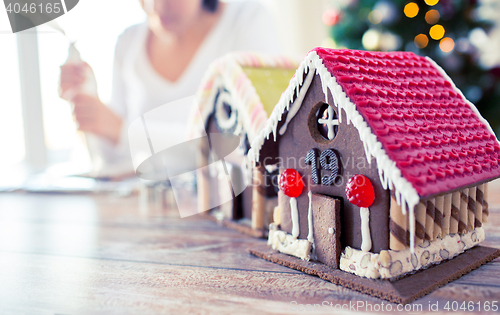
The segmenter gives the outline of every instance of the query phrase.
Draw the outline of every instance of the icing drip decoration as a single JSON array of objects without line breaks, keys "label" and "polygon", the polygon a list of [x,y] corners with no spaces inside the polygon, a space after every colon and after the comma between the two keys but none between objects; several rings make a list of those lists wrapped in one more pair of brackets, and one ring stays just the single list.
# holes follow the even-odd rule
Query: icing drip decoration
[{"label": "icing drip decoration", "polygon": [[296,114],[300,108],[303,100],[310,85],[314,76],[314,71],[310,71],[307,75],[306,79],[303,84],[301,89],[300,90],[297,94],[298,95],[294,103],[291,108],[290,108],[285,122],[279,131],[280,135],[282,135],[286,132],[288,124],[293,118]]},{"label": "icing drip decoration", "polygon": [[365,252],[371,251],[370,250],[372,246],[372,243],[370,235],[369,220],[369,209],[364,207],[360,207],[361,225],[361,231],[362,239],[361,250]]},{"label": "icing drip decoration", "polygon": [[375,196],[373,186],[370,180],[365,175],[356,174],[350,178],[346,186],[346,193],[347,197],[351,203],[359,207],[360,207],[361,227],[362,242],[361,246],[361,250],[365,252],[370,251],[372,244],[369,225],[369,207],[373,204]]},{"label": "icing drip decoration", "polygon": [[309,242],[314,243],[313,232],[313,224],[312,207],[312,203],[311,198],[312,200],[312,194],[310,190],[308,193],[309,202],[308,213],[308,234],[307,239]]},{"label": "icing drip decoration", "polygon": [[298,214],[297,202],[296,198],[292,197],[293,198],[290,198],[291,213],[292,225],[292,236],[297,239],[300,233],[299,223]]},{"label": "icing drip decoration", "polygon": [[297,238],[300,233],[298,211],[296,198],[302,193],[303,187],[303,182],[301,177],[297,170],[293,169],[287,169],[282,172],[279,178],[279,186],[280,188],[286,196],[290,197],[291,217],[293,226],[292,229],[292,237]]},{"label": "icing drip decoration", "polygon": [[[338,126],[339,124],[339,120],[334,118],[334,111],[332,107],[330,106],[329,105],[327,111],[325,111],[323,117],[322,117],[318,119],[318,123],[321,124],[325,124],[327,128],[328,132],[327,135],[329,140],[333,140],[335,136],[334,126]],[[325,113],[327,117],[325,117]]]}]

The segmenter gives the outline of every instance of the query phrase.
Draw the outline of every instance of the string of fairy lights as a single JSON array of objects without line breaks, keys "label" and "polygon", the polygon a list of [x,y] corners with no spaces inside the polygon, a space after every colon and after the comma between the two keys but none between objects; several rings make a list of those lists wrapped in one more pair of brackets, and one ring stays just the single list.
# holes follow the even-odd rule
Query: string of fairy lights
[{"label": "string of fairy lights", "polygon": [[[440,14],[436,9],[431,9],[426,12],[425,17],[425,21],[430,25],[432,25],[429,30],[428,35],[421,33],[415,36],[414,42],[417,47],[421,49],[426,47],[429,43],[429,37],[433,40],[439,41],[439,47],[442,51],[446,53],[450,52],[454,49],[455,45],[454,40],[450,37],[445,37],[446,30],[442,25],[438,24],[440,18]],[[405,5],[404,9],[404,13],[406,17],[410,18],[414,18],[419,14],[420,8],[418,4],[414,2],[410,2]],[[439,0],[425,0],[425,2],[428,6],[432,7],[438,4]]]},{"label": "string of fairy lights", "polygon": [[[357,46],[356,39],[361,38],[360,43],[364,49],[373,50],[389,51],[399,49],[410,50],[414,51],[413,47],[407,46],[407,36],[411,36],[415,49],[423,49],[431,45],[431,41],[435,41],[441,52],[446,54],[452,52],[456,47],[454,30],[448,33],[444,26],[449,19],[449,9],[448,16],[443,16],[442,9],[449,6],[450,0],[410,0],[405,4],[404,0],[393,1],[381,0],[365,0],[361,1],[351,0],[331,0],[329,7],[324,12],[322,19],[325,25],[330,26],[332,31],[331,38],[326,39],[323,44],[328,47],[348,47]],[[400,27],[401,17],[414,20],[407,30],[396,29],[393,27]],[[416,35],[411,35],[411,29],[417,31]],[[430,26],[424,31],[421,25]],[[418,22],[423,16],[426,21]]]},{"label": "string of fairy lights", "polygon": [[500,72],[500,0],[327,0],[327,6],[321,19],[329,29],[329,35],[321,45],[325,47],[359,49],[373,51],[410,51],[423,56],[429,56],[441,66],[470,101],[474,103],[500,136]]}]

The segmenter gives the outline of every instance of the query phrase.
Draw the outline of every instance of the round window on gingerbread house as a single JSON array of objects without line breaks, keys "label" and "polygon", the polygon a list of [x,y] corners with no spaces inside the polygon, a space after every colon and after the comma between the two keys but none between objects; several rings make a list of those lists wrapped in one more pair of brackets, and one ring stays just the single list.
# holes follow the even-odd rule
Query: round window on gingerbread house
[{"label": "round window on gingerbread house", "polygon": [[338,132],[338,128],[339,122],[337,114],[334,108],[326,103],[320,102],[314,106],[310,113],[308,123],[310,132],[312,137],[316,142],[324,144],[329,142],[334,139]]}]

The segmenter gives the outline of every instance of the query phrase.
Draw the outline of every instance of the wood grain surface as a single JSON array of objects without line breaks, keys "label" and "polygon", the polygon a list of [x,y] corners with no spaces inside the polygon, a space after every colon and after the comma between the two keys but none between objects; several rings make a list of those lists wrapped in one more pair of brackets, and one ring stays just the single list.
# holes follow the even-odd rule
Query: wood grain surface
[{"label": "wood grain surface", "polygon": [[[71,195],[6,193],[0,195],[0,314],[317,314],[331,314],[337,306],[337,313],[351,313],[355,311],[369,311],[387,313],[380,307],[387,307],[387,302],[341,287],[320,279],[249,255],[248,248],[266,242],[239,233],[198,216],[181,219],[174,206],[168,209],[140,206],[138,196],[120,197],[109,195]],[[432,314],[449,313],[445,308],[447,302],[457,301],[459,306],[464,302],[474,304],[467,314],[484,311],[485,302],[500,301],[500,258],[410,304],[413,310],[429,311],[429,305],[438,306],[439,311]],[[500,181],[490,184],[490,220],[485,226],[487,238],[483,245],[500,248]],[[397,304],[392,304],[393,311],[397,311]]]}]

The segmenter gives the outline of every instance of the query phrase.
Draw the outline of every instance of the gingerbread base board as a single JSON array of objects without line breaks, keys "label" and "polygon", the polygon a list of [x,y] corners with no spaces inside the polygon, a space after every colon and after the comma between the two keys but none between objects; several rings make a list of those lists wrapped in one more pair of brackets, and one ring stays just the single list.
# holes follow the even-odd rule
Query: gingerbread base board
[{"label": "gingerbread base board", "polygon": [[258,257],[290,268],[295,269],[345,287],[373,296],[390,301],[395,303],[406,304],[411,302],[430,293],[436,289],[445,285],[455,280],[488,262],[500,256],[500,249],[478,246],[472,248],[450,260],[415,273],[394,281],[369,279],[357,276],[343,271],[339,269],[333,269],[321,263],[305,261],[295,257],[280,253],[266,245],[260,245],[250,249],[250,253]]},{"label": "gingerbread base board", "polygon": [[268,230],[258,230],[254,229],[247,225],[239,222],[227,219],[219,219],[214,215],[210,213],[205,213],[206,218],[214,222],[243,234],[256,238],[268,238]]}]

